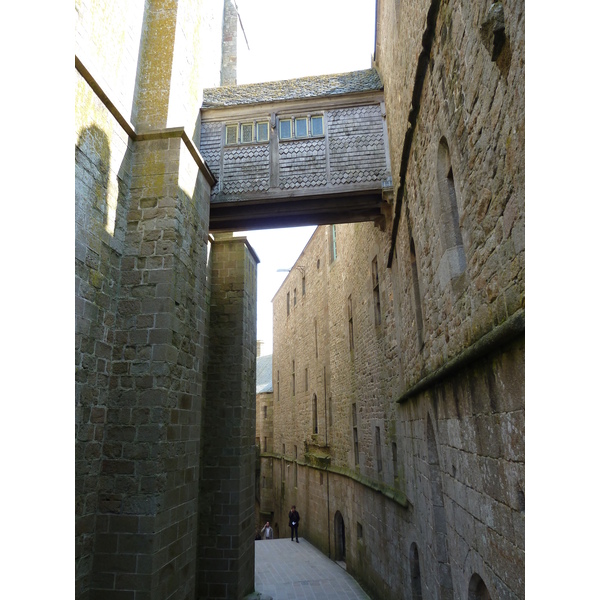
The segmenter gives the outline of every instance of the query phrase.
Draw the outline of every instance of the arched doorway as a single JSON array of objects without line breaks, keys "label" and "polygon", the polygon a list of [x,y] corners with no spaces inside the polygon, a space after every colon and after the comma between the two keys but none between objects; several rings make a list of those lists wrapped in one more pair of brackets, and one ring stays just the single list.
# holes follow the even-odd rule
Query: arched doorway
[{"label": "arched doorway", "polygon": [[420,569],[419,556],[416,543],[412,543],[409,553],[411,582],[412,600],[422,600],[421,574]]},{"label": "arched doorway", "polygon": [[334,518],[334,559],[339,562],[345,562],[345,529],[343,517],[339,511],[336,511]]},{"label": "arched doorway", "polygon": [[468,596],[468,600],[491,600],[490,594],[485,583],[479,575],[476,572],[472,577],[469,585]]}]

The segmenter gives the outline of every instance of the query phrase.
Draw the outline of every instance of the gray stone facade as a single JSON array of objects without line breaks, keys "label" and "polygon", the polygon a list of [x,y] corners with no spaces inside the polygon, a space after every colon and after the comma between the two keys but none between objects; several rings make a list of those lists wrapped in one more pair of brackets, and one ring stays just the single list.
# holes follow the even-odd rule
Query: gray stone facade
[{"label": "gray stone facade", "polygon": [[[241,599],[252,590],[257,498],[285,536],[289,504],[296,503],[302,515],[301,534],[340,561],[377,597],[509,599],[524,598],[524,3],[378,2],[376,53],[372,70],[252,86],[213,87],[221,80],[222,39],[228,35],[223,3],[189,0],[149,0],[122,4],[76,0],[75,175],[76,179],[75,500],[76,596],[78,600]],[[276,298],[272,407],[259,434],[269,439],[262,457],[256,453],[256,256],[245,240],[222,234],[242,212],[246,224],[260,229],[276,214],[280,226],[308,222],[321,224]],[[269,141],[223,145],[226,125],[267,120]],[[308,120],[310,135],[281,140],[273,132],[284,118]],[[262,468],[269,495],[256,492]],[[323,131],[307,119],[323,115]]]},{"label": "gray stone facade", "polygon": [[[524,599],[524,187],[523,4],[467,5],[463,3],[397,3],[379,2],[376,66],[384,82],[387,129],[396,198],[383,232],[369,224],[319,226],[274,299],[274,382],[279,381],[279,396],[275,388],[273,417],[276,458],[274,468],[275,518],[282,520],[293,503],[302,511],[302,534],[335,559],[342,559],[375,598],[403,597]],[[499,9],[503,12],[504,40],[489,41],[488,22]]]}]

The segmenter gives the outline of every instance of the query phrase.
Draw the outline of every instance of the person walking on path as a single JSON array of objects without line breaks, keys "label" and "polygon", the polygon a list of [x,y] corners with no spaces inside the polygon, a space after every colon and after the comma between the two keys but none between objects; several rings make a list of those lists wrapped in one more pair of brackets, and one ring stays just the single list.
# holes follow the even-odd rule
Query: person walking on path
[{"label": "person walking on path", "polygon": [[264,539],[267,540],[273,539],[273,530],[271,527],[269,522],[266,522],[262,529],[261,530],[261,534],[265,535],[264,536]]},{"label": "person walking on path", "polygon": [[298,536],[298,528],[300,516],[296,509],[295,505],[293,505],[289,513],[289,525],[291,529],[291,540],[294,541],[294,532],[296,537],[296,542],[299,543]]}]

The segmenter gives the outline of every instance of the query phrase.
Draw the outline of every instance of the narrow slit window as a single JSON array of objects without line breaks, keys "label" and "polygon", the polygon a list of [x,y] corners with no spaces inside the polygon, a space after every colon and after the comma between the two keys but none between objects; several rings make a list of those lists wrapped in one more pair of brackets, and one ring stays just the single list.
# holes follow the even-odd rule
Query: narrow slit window
[{"label": "narrow slit window", "polygon": [[377,471],[379,473],[381,473],[383,469],[382,458],[381,442],[380,427],[376,427],[376,433],[375,437],[376,443],[376,449]]},{"label": "narrow slit window", "polygon": [[417,260],[415,246],[413,239],[411,235],[410,242],[410,251],[411,267],[413,282],[413,289],[415,308],[415,315],[417,330],[417,338],[419,347],[421,348],[423,344],[423,323],[421,303],[421,298],[417,265]]},{"label": "narrow slit window", "polygon": [[352,415],[353,433],[354,455],[355,461],[355,465],[359,465],[359,452],[358,435],[357,418],[357,414],[356,403],[352,403]]},{"label": "narrow slit window", "polygon": [[347,304],[348,320],[348,325],[349,347],[350,351],[354,350],[353,327],[352,301],[352,296],[349,296]]},{"label": "narrow slit window", "polygon": [[298,457],[298,452],[296,444],[294,447],[295,456],[294,469],[294,487],[298,488],[298,468],[297,470],[298,465],[297,461]]},{"label": "narrow slit window", "polygon": [[372,262],[372,277],[373,293],[374,313],[375,325],[378,326],[381,324],[381,315],[380,296],[379,285],[378,272],[377,257],[375,257]]},{"label": "narrow slit window", "polygon": [[335,225],[330,225],[330,262],[335,261],[337,257],[337,234]]}]

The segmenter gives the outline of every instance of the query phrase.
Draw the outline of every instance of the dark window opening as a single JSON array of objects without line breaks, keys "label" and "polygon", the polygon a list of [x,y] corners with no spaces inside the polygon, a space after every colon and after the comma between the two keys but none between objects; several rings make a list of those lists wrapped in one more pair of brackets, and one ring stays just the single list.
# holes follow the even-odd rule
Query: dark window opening
[{"label": "dark window opening", "polygon": [[373,295],[374,311],[375,325],[378,326],[381,324],[381,313],[380,296],[379,283],[378,272],[377,257],[375,257],[372,262],[372,279]]},{"label": "dark window opening", "polygon": [[354,347],[353,330],[353,324],[352,303],[352,299],[349,295],[347,304],[348,320],[349,350],[353,351]]}]

